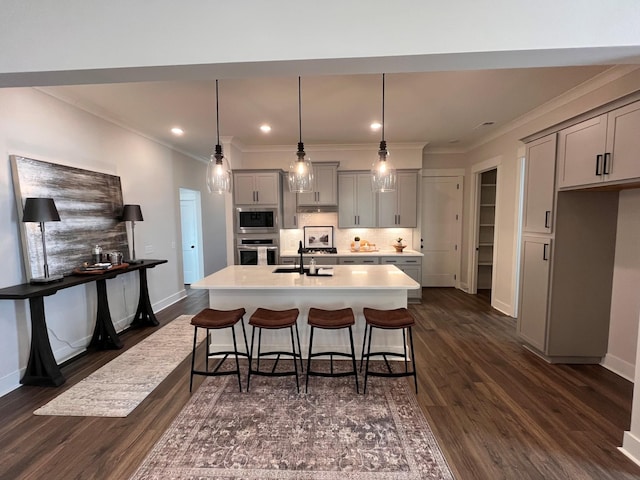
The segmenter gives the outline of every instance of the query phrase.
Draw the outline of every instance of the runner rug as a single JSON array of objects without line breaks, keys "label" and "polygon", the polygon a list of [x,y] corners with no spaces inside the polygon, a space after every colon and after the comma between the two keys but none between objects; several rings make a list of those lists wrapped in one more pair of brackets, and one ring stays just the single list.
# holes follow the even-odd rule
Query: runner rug
[{"label": "runner rug", "polygon": [[193,338],[193,329],[190,325],[191,315],[182,315],[177,318],[114,359],[34,412],[37,415],[78,416],[125,417],[130,413],[191,353]]},{"label": "runner rug", "polygon": [[[241,479],[256,480],[275,479],[304,480],[383,479],[387,480],[428,479],[450,480],[453,476],[411,389],[404,379],[371,379],[365,395],[355,393],[353,377],[310,379],[309,394],[296,393],[294,380],[290,377],[251,377],[251,391],[239,393],[236,377],[207,377],[134,474],[130,480],[169,479]],[[305,388],[301,378],[301,392]]]}]

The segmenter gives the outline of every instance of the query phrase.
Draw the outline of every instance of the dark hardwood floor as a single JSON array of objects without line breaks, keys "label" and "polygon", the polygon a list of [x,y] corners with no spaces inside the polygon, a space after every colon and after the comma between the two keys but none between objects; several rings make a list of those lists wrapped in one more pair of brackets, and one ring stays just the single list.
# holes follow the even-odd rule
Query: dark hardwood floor
[{"label": "dark hardwood floor", "polygon": [[[469,295],[453,289],[423,289],[423,304],[409,306],[419,322],[414,337],[419,375],[419,402],[458,480],[533,479],[640,479],[640,468],[618,451],[624,430],[629,429],[633,384],[598,366],[549,365],[521,347],[515,335],[515,321],[490,308],[486,297]],[[120,354],[121,350],[89,353],[63,367],[67,382],[61,388],[22,387],[0,399],[0,479],[127,479],[190,397],[188,383],[189,357],[126,419],[34,416],[34,410]],[[196,313],[208,303],[206,292],[193,290],[187,298],[157,314],[162,326],[180,314]],[[148,328],[122,333],[125,350],[156,330]],[[203,380],[195,378],[195,389]]]}]

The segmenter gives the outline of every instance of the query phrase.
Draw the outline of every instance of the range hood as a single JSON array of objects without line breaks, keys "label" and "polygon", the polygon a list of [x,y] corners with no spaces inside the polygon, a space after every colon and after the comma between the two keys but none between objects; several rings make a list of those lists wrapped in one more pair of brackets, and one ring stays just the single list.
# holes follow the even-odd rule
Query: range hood
[{"label": "range hood", "polygon": [[321,205],[313,206],[307,205],[309,206],[297,206],[296,211],[298,213],[330,213],[338,211],[338,205]]}]

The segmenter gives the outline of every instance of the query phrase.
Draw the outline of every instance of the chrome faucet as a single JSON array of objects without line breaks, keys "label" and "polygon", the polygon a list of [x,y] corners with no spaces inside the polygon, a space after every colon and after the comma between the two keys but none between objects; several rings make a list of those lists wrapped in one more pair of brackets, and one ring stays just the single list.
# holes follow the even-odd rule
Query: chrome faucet
[{"label": "chrome faucet", "polygon": [[298,252],[300,255],[300,259],[299,272],[300,274],[304,274],[303,259],[303,246],[302,241],[299,241],[299,247]]}]

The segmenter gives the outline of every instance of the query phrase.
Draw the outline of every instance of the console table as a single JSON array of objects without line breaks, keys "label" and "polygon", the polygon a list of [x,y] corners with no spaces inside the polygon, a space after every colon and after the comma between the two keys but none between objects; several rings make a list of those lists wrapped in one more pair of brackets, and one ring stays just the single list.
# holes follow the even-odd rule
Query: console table
[{"label": "console table", "polygon": [[64,289],[96,281],[98,303],[95,330],[89,346],[101,349],[113,349],[122,348],[122,344],[113,325],[109,310],[106,289],[106,280],[131,271],[139,271],[140,288],[138,306],[131,327],[154,326],[159,324],[154,314],[149,297],[147,282],[147,270],[160,264],[167,263],[167,260],[142,260],[141,263],[131,264],[125,268],[107,270],[100,274],[90,275],[75,275],[65,276],[62,280],[46,284],[34,284],[26,283],[0,289],[0,300],[29,300],[32,330],[31,337],[30,355],[25,373],[20,382],[26,385],[49,386],[58,386],[64,383],[65,379],[61,372],[53,354],[46,326],[44,306],[44,297],[52,295]]}]

